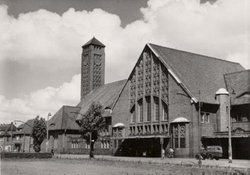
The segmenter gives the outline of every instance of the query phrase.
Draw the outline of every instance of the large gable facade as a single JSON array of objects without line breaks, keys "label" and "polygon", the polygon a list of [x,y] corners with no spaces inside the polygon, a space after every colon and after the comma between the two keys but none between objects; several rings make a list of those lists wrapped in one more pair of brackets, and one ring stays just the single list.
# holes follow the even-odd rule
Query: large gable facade
[{"label": "large gable facade", "polygon": [[[246,71],[240,64],[219,59],[160,46],[153,44],[146,44],[127,80],[116,81],[108,84],[104,84],[104,73],[105,61],[104,45],[94,38],[83,46],[82,65],[81,100],[79,104],[74,107],[66,107],[84,115],[93,101],[99,101],[105,108],[104,115],[107,125],[106,130],[100,133],[100,137],[95,146],[96,154],[107,154],[127,156],[153,156],[160,157],[162,149],[173,148],[177,157],[191,157],[200,152],[201,146],[220,145],[223,147],[224,157],[228,157],[228,139],[227,134],[228,118],[228,109],[232,109],[231,113],[235,116],[239,116],[241,112],[237,109],[244,109],[247,118],[236,122],[232,122],[233,149],[239,149],[233,152],[247,152],[246,156],[250,156],[245,147],[241,145],[241,141],[250,146],[250,109],[248,108],[250,103],[249,92],[249,71]],[[56,134],[61,133],[61,142],[64,141],[65,149],[58,152],[77,153],[87,153],[89,148],[80,136],[78,132],[78,126],[74,131],[67,127],[56,130],[51,129],[49,134],[53,137]],[[230,95],[225,94],[215,95],[219,88],[230,89],[234,89],[239,94],[234,98]],[[54,115],[60,118],[68,118],[67,114],[59,111]],[[83,115],[74,115],[75,121],[80,120]],[[241,158],[245,156],[240,154],[232,156]],[[96,66],[102,67],[98,70]],[[92,86],[97,83],[99,86]],[[239,138],[244,136],[244,140]],[[68,132],[69,135],[63,135]],[[239,86],[247,86],[244,88]],[[63,120],[66,122],[70,120]],[[230,101],[231,98],[234,102]]]},{"label": "large gable facade", "polygon": [[[152,44],[147,44],[142,52],[125,85],[113,109],[112,120],[113,126],[117,123],[122,123],[124,127],[113,128],[113,138],[114,142],[113,153],[118,155],[133,156],[161,156],[161,150],[169,147],[174,148],[176,156],[192,157],[196,154],[200,152],[201,148],[211,145],[219,145],[223,147],[224,153],[223,157],[228,157],[228,134],[227,130],[228,122],[228,115],[227,110],[230,104],[228,97],[220,97],[214,98],[218,89],[228,87],[223,76],[233,72],[244,71],[243,67],[237,63],[222,60],[201,55],[168,48]],[[250,158],[250,154],[243,145],[240,146],[241,142],[250,146],[249,138],[250,124],[250,120],[246,119],[244,123],[232,123],[233,145],[235,152],[234,157],[238,158],[243,156],[244,158]],[[237,81],[244,81],[243,85],[249,82],[239,77]],[[250,110],[245,107],[246,112],[249,119]],[[242,135],[237,134],[237,128],[243,132]],[[238,139],[244,135],[245,139]],[[248,153],[244,157],[242,152]],[[237,108],[232,105],[232,110]],[[248,106],[250,101],[247,101]]]}]

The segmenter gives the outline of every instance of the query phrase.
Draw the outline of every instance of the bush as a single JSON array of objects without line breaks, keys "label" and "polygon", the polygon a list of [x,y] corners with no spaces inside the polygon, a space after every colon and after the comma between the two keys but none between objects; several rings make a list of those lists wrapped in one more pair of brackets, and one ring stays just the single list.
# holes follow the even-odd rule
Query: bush
[{"label": "bush", "polygon": [[33,158],[42,159],[46,158],[44,159],[52,158],[52,154],[50,153],[15,153],[5,152],[1,152],[1,159],[8,158],[8,159],[17,158],[21,158],[31,159]]}]

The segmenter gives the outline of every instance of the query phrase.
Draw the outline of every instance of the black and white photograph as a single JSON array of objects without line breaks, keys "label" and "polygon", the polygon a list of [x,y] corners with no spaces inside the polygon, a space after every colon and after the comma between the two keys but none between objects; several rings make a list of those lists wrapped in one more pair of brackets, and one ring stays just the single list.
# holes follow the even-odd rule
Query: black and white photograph
[{"label": "black and white photograph", "polygon": [[218,175],[250,175],[250,0],[244,0],[37,0],[0,0],[0,175]]}]

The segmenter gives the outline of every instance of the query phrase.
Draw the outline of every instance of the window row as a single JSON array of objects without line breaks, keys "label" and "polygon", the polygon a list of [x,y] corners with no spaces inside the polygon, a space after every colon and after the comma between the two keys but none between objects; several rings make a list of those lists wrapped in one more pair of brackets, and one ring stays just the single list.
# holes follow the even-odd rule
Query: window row
[{"label": "window row", "polygon": [[101,141],[101,149],[109,149],[110,147],[110,141],[104,140],[105,141]]},{"label": "window row", "polygon": [[201,123],[210,123],[209,117],[210,119],[210,113],[206,112],[201,112]]},{"label": "window row", "polygon": [[250,122],[250,105],[243,105],[241,106],[235,106],[233,107],[231,112],[232,122]]},{"label": "window row", "polygon": [[[110,147],[110,141],[106,140],[102,140],[100,143],[100,148],[103,149],[109,149]],[[71,147],[72,149],[76,149],[81,148],[80,143],[77,141],[72,141],[71,143]],[[85,142],[84,144],[84,148],[86,149],[90,149],[90,144]],[[97,143],[95,143],[94,146],[95,149],[97,145],[96,145]]]},{"label": "window row", "polygon": [[101,130],[99,134],[101,135],[99,136],[108,136],[109,134],[108,130],[106,129],[102,131]]},{"label": "window row", "polygon": [[[139,126],[130,126],[130,135],[143,135],[152,134],[150,133],[155,134],[164,133],[168,133],[168,124],[160,124],[162,125],[156,124],[157,125],[152,125],[152,128],[151,125]],[[136,130],[137,128],[137,132]]]},{"label": "window row", "polygon": [[80,148],[79,143],[78,141],[72,141],[71,144],[71,148],[74,149]]},{"label": "window row", "polygon": [[[130,112],[131,114],[131,123],[135,123],[137,117],[137,122],[139,123],[146,122],[155,121],[159,121],[160,119],[160,112],[162,116],[162,121],[168,121],[168,105],[163,101],[161,101],[162,105],[162,109],[160,109],[159,100],[159,98],[155,97],[152,98],[153,100],[153,104],[151,104],[151,98],[152,97],[148,96],[145,99],[145,105],[143,105],[143,99],[138,100],[137,105],[137,110],[135,113],[135,105],[132,107]],[[145,112],[145,117],[144,114],[144,110]]]}]

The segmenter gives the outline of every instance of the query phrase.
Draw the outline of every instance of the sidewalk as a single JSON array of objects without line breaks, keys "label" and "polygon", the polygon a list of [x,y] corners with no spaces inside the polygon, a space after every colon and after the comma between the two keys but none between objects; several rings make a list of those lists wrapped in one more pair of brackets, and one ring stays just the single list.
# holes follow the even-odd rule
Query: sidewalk
[{"label": "sidewalk", "polygon": [[[134,162],[156,163],[159,164],[179,165],[190,166],[198,166],[198,160],[197,160],[193,158],[167,158],[163,159],[159,158],[155,158],[137,157],[121,157],[106,155],[95,155],[95,158],[101,160],[119,161]],[[239,168],[250,169],[250,160],[233,160],[233,163],[228,163],[228,159],[221,159],[217,161],[215,160],[203,160],[202,162],[202,166],[206,167],[225,168]],[[89,157],[88,155],[84,155],[64,154],[56,154],[55,153],[54,158],[71,159],[88,159]]]}]

